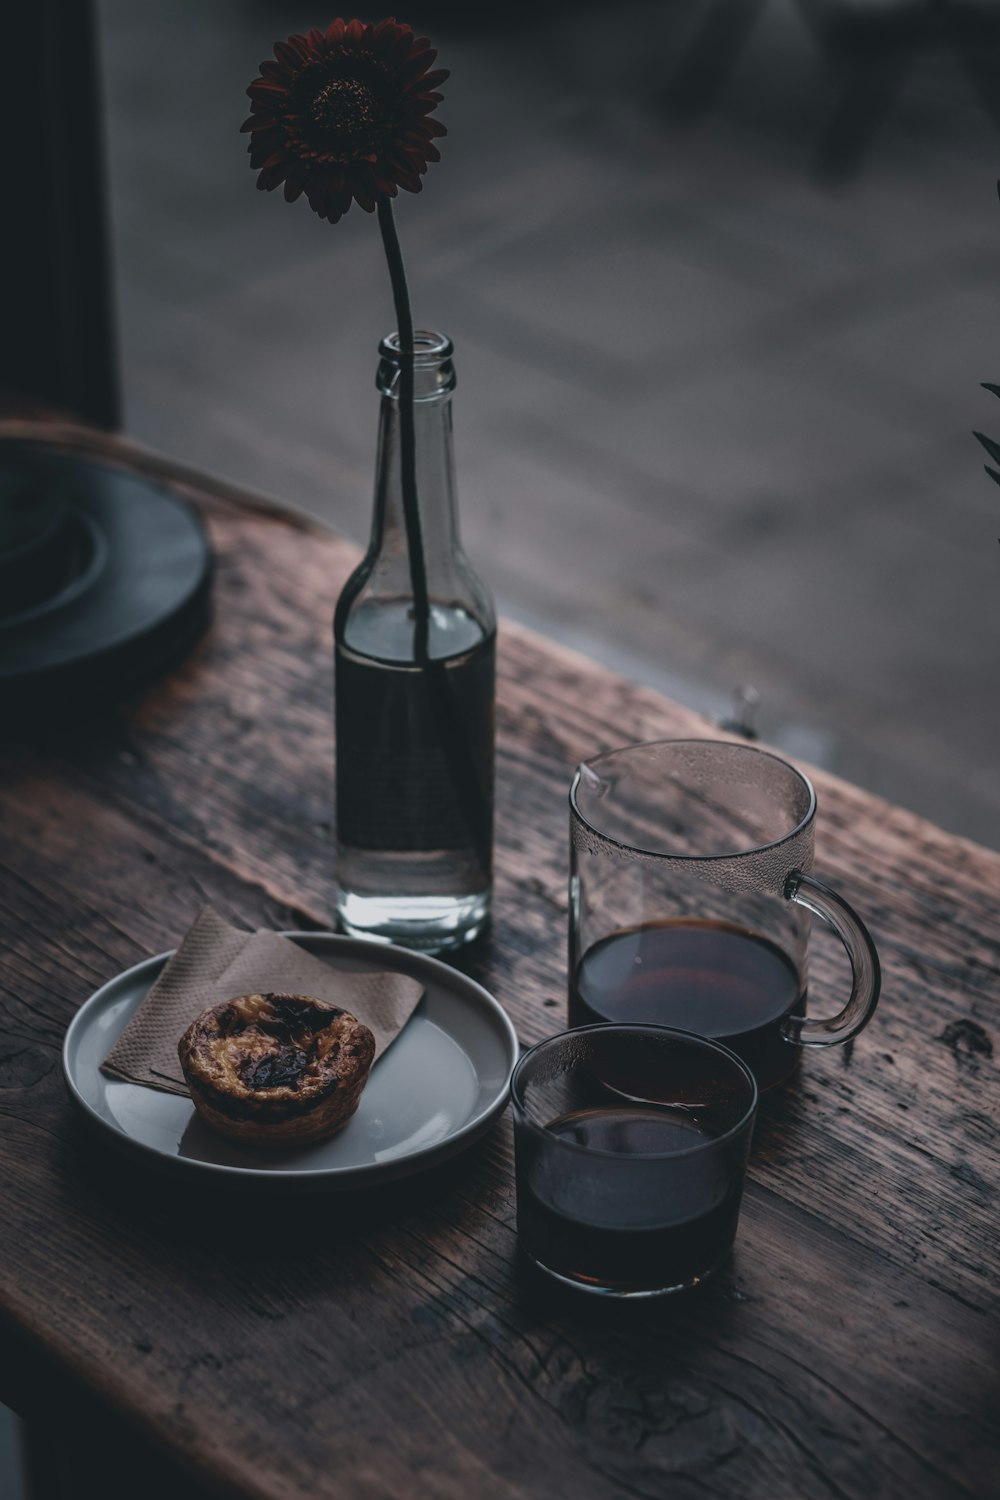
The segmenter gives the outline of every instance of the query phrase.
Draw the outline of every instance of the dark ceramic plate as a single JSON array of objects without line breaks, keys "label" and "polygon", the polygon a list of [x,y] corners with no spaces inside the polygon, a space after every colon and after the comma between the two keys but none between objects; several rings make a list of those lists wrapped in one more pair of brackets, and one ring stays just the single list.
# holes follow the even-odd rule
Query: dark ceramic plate
[{"label": "dark ceramic plate", "polygon": [[505,1108],[510,1075],[519,1052],[516,1034],[503,1008],[485,989],[438,960],[398,948],[334,934],[283,933],[338,969],[353,972],[397,970],[421,979],[427,991],[407,1025],[373,1069],[358,1110],[343,1131],[330,1140],[296,1148],[259,1150],[224,1140],[202,1124],[188,1098],[107,1078],[99,1066],[171,954],[156,956],[113,978],[86,1001],[69,1027],[63,1048],[63,1067],[71,1095],[111,1142],[146,1159],[149,1164],[201,1178],[326,1191],[359,1187],[416,1173],[445,1159],[475,1141]]}]

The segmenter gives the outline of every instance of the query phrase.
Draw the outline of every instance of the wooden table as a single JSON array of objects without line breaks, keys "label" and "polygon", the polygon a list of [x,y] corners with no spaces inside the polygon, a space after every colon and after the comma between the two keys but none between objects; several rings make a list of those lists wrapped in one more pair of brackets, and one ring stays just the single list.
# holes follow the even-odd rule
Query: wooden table
[{"label": "wooden table", "polygon": [[[807,1055],[800,1077],[761,1117],[732,1267],[697,1293],[636,1313],[541,1289],[517,1258],[509,1119],[459,1161],[387,1194],[276,1206],[172,1190],[100,1147],[66,1097],[58,1052],[75,1007],[113,973],[175,943],[205,899],[244,924],[323,928],[330,921],[332,852],[331,608],[356,553],[333,535],[170,469],[121,442],[52,426],[51,436],[161,475],[202,507],[218,551],[217,621],[208,638],[168,681],[74,733],[6,744],[0,805],[4,1023],[0,1048],[0,1394],[33,1420],[36,1460],[53,1482],[73,1473],[102,1480],[107,1496],[137,1461],[144,1471],[122,1494],[189,1496],[194,1477],[212,1494],[317,1500],[691,1497],[959,1496],[996,1494],[1000,1423],[996,1366],[997,1057],[1000,857],[820,772],[819,868],[870,921],[886,971],[881,1009],[854,1049]],[[527,1045],[563,1025],[567,782],[580,755],[617,742],[707,731],[695,714],[509,623],[500,632],[497,914],[489,936],[456,961],[497,993]],[[817,933],[813,977],[817,1008],[838,1006],[844,958]]]}]

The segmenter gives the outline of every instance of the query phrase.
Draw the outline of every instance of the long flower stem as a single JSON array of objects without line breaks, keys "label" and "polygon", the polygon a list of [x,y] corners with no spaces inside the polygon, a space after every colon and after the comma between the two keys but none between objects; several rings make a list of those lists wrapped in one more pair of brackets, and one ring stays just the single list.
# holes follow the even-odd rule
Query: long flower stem
[{"label": "long flower stem", "polygon": [[467,727],[444,662],[431,660],[429,648],[430,607],[417,486],[414,399],[414,344],[413,321],[404,266],[390,198],[378,200],[378,218],[392,285],[400,347],[400,457],[402,498],[414,608],[414,658],[424,671],[429,699],[441,738],[441,744],[463,812],[470,839],[484,875],[491,873],[492,804],[479,783]]},{"label": "long flower stem", "polygon": [[391,199],[382,197],[378,202],[378,218],[391,281],[400,347],[400,453],[402,498],[414,603],[414,647],[416,660],[423,663],[428,659],[430,610],[422,532],[417,492],[414,399],[414,340],[413,321],[404,265],[395,223]]}]

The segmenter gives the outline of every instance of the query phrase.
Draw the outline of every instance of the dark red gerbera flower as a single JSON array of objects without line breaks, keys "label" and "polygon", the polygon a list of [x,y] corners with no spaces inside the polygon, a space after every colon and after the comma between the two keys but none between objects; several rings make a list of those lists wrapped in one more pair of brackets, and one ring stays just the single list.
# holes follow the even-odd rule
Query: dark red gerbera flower
[{"label": "dark red gerbera flower", "polygon": [[428,163],[441,159],[433,141],[446,133],[444,126],[429,117],[442,98],[435,88],[449,76],[445,70],[430,71],[437,54],[427,38],[417,38],[411,28],[388,17],[374,25],[337,19],[324,31],[314,29],[274,45],[275,60],[261,63],[261,75],[247,88],[253,111],[241,130],[250,132],[250,166],[260,170],[257,188],[271,190],[284,182],[284,197],[291,202],[305,192],[313,211],[334,223],[339,220],[354,201],[371,213],[379,199],[394,197],[399,187],[417,193]]}]

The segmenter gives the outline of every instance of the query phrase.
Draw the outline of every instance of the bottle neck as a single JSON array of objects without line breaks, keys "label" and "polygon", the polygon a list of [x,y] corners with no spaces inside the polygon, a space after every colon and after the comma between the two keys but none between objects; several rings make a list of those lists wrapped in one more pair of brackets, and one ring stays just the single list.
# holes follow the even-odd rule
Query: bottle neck
[{"label": "bottle neck", "polygon": [[[455,486],[450,395],[415,403],[414,416],[417,493],[426,565],[431,573],[435,557],[453,552],[460,547]],[[407,541],[403,503],[399,399],[383,395],[380,415],[371,542],[369,550],[380,554],[389,550],[407,555]]]},{"label": "bottle neck", "polygon": [[[372,531],[367,553],[340,593],[334,623],[337,641],[362,655],[418,662],[426,652],[434,659],[452,656],[491,637],[496,621],[492,596],[467,559],[460,543],[453,459],[451,397],[455,382],[451,342],[435,334],[417,333],[414,373],[414,439],[416,506],[405,507],[402,458],[403,416],[400,399],[401,363],[395,335],[383,341],[377,382],[381,403]],[[423,568],[413,566],[409,546],[418,531]],[[420,609],[420,599],[426,599],[429,608]],[[419,527],[411,525],[415,509]]]}]

